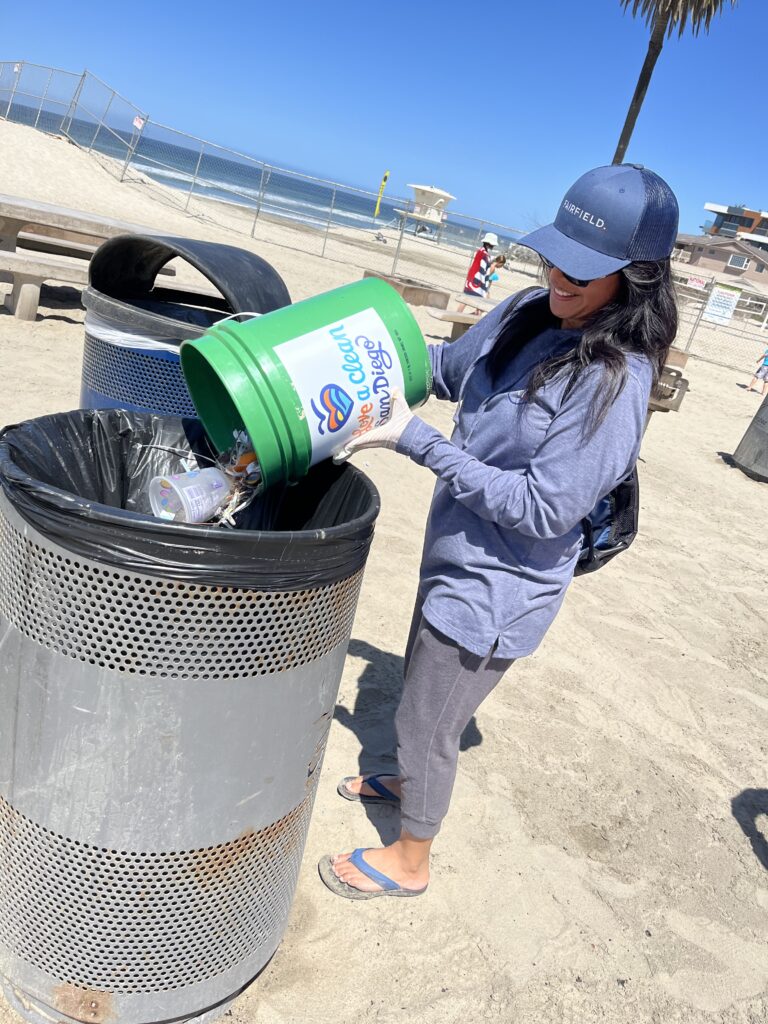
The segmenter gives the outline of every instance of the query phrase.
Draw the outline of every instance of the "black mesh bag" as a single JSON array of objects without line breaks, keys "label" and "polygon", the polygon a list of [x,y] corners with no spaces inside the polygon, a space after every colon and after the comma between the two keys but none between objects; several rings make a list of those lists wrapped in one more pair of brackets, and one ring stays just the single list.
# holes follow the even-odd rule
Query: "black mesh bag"
[{"label": "black mesh bag", "polygon": [[582,520],[582,546],[577,562],[574,574],[576,576],[596,571],[618,554],[626,550],[636,537],[638,530],[639,508],[639,482],[636,466],[630,474],[600,501],[590,515]]}]

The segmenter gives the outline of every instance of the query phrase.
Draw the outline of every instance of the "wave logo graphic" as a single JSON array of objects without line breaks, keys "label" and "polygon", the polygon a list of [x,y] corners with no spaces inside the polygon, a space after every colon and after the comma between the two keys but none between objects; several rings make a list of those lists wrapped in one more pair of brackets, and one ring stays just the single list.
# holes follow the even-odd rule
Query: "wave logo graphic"
[{"label": "wave logo graphic", "polygon": [[338,384],[328,384],[321,389],[317,404],[313,399],[311,403],[313,411],[318,418],[318,431],[323,436],[326,426],[329,433],[334,433],[340,430],[347,422],[352,412],[354,404],[353,400]]}]

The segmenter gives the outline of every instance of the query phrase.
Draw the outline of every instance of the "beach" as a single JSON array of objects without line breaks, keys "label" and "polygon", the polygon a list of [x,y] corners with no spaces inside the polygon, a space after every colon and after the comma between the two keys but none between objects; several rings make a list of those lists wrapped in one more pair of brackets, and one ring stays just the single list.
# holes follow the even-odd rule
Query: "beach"
[{"label": "beach", "polygon": [[[464,1024],[486,1020],[527,1024],[755,1024],[768,1020],[768,598],[765,534],[768,485],[751,480],[722,457],[733,452],[761,402],[737,372],[691,358],[685,371],[691,385],[679,412],[653,414],[641,449],[641,531],[632,548],[599,573],[576,580],[540,650],[515,664],[466,730],[451,811],[437,840],[430,889],[419,899],[351,902],[335,898],[318,879],[316,864],[321,855],[390,840],[398,832],[396,811],[344,802],[335,793],[339,777],[394,765],[392,725],[433,477],[428,471],[389,451],[373,450],[353,457],[381,491],[382,507],[362,590],[293,908],[284,940],[269,965],[228,1011],[233,1024]],[[264,220],[256,238],[213,222],[199,205],[187,215],[172,195],[138,181],[119,183],[95,159],[66,141],[0,120],[0,191],[142,224],[152,229],[241,246],[262,255],[283,277],[295,301],[361,278],[372,246],[350,229],[344,245],[360,259],[342,262],[297,251],[295,226]],[[75,288],[45,288],[37,322],[21,322],[0,309],[0,422],[11,423],[78,406],[84,313]],[[445,258],[436,252],[434,266],[407,259],[398,270],[425,281],[446,280]],[[431,400],[419,415],[448,435],[454,407]],[[428,341],[440,344],[446,329],[422,307],[411,307]],[[497,300],[533,282],[528,276],[506,273],[494,287]],[[21,1020],[0,1000],[0,1024]],[[178,281],[195,283],[195,275],[179,266]],[[458,260],[453,289],[463,286]]]}]

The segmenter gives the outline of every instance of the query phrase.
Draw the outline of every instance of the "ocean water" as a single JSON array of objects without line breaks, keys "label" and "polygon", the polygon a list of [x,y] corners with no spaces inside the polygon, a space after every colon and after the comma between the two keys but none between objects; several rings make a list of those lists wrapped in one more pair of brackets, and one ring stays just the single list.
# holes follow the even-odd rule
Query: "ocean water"
[{"label": "ocean water", "polygon": [[[332,224],[371,232],[401,224],[395,208],[403,208],[406,198],[383,198],[378,217],[374,220],[375,196],[355,192],[340,186],[334,191],[332,184],[289,173],[256,162],[206,151],[179,145],[153,135],[153,125],[150,121],[137,145],[130,163],[131,169],[169,187],[188,193],[194,180],[194,195],[229,203],[324,230],[333,205]],[[101,130],[95,135],[95,123],[73,118],[66,133],[82,147],[90,147],[120,162],[124,161],[129,148],[136,136],[122,129]],[[473,249],[486,229],[480,221],[473,223],[449,213],[440,230],[440,243],[468,250]],[[36,126],[42,131],[59,134],[64,114],[13,102],[7,114],[7,120]],[[501,252],[515,241],[515,236],[491,227],[499,235]],[[408,232],[416,231],[416,222],[409,222]]]}]

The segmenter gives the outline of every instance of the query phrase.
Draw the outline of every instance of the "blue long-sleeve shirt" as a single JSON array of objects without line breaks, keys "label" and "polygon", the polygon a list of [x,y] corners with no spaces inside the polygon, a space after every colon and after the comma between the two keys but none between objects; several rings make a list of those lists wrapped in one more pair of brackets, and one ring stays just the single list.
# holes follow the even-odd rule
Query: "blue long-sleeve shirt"
[{"label": "blue long-sleeve shirt", "polygon": [[534,652],[557,613],[574,570],[581,539],[580,521],[634,467],[642,438],[652,382],[651,362],[640,356],[627,355],[627,383],[592,436],[585,436],[585,424],[592,397],[604,384],[604,369],[599,363],[588,368],[566,395],[566,381],[561,374],[548,381],[529,402],[523,396],[533,368],[548,356],[574,348],[579,331],[546,328],[512,357],[499,379],[492,380],[485,357],[497,339],[507,303],[501,304],[452,345],[430,346],[435,396],[459,403],[450,440],[416,416],[407,426],[397,449],[433,471],[438,478],[427,523],[420,578],[424,617],[437,629],[476,655],[484,656],[495,646],[498,657],[518,658]]}]

